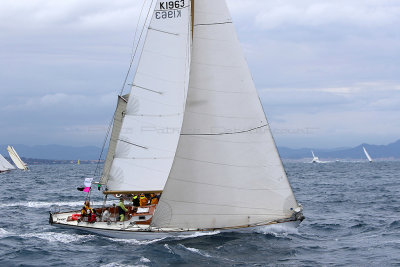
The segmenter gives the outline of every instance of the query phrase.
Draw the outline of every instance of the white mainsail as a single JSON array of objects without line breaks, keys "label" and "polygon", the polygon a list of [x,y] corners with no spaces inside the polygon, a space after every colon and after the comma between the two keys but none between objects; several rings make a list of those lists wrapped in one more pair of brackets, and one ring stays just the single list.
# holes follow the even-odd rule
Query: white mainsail
[{"label": "white mainsail", "polygon": [[365,148],[364,146],[363,149],[363,150],[369,162],[372,162],[372,159],[369,154]]},{"label": "white mainsail", "polygon": [[171,11],[166,1],[157,1],[152,19],[150,23],[130,95],[124,115],[111,166],[109,173],[105,173],[102,182],[106,185],[108,193],[123,192],[149,192],[162,191],[171,168],[181,129],[188,87],[190,58],[191,31],[190,22],[190,6],[187,0],[174,1],[174,6]]},{"label": "white mainsail", "polygon": [[152,221],[152,226],[163,228],[196,229],[209,229],[247,226],[290,217],[298,206],[282,164],[266,118],[234,28],[225,0],[195,0],[193,42],[189,89],[181,134],[173,165],[161,198]]},{"label": "white mainsail", "polygon": [[26,164],[24,163],[15,150],[12,146],[8,146],[7,149],[9,153],[9,155],[12,160],[18,169],[27,170],[28,168]]},{"label": "white mainsail", "polygon": [[11,164],[0,154],[0,171],[5,171],[13,169],[15,169],[15,167]]}]

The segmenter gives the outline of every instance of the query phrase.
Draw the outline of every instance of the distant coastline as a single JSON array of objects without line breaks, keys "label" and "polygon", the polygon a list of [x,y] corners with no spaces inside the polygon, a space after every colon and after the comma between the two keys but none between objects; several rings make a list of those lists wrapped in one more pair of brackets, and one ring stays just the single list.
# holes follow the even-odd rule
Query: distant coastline
[{"label": "distant coastline", "polygon": [[[278,149],[281,157],[284,161],[291,162],[289,161],[297,162],[306,161],[312,158],[311,151],[313,151],[320,159],[328,161],[362,161],[366,159],[362,148],[365,147],[373,159],[379,161],[395,161],[400,160],[400,139],[388,145],[361,144],[355,147],[347,148],[322,149],[308,148],[293,149],[281,146]],[[12,144],[18,152],[22,159],[29,164],[76,164],[79,159],[81,164],[92,164],[97,163],[101,152],[101,148],[93,146],[78,147],[55,145],[42,145],[32,146]],[[6,149],[8,144],[0,145],[0,153],[4,156],[9,156]],[[107,151],[103,151],[101,159],[104,161]]]}]

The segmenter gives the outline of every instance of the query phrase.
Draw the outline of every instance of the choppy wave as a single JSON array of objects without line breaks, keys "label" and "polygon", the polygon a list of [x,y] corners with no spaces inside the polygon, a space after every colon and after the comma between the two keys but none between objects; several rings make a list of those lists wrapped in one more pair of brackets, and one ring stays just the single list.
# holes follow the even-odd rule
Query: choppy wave
[{"label": "choppy wave", "polygon": [[117,263],[107,263],[109,264],[101,265],[99,266],[104,267],[140,267],[144,265],[129,265]]},{"label": "choppy wave", "polygon": [[199,255],[205,257],[210,258],[213,257],[209,254],[198,249],[184,246],[185,245],[180,244],[181,247],[191,252]]},{"label": "choppy wave", "polygon": [[168,244],[164,244],[164,248],[166,248],[170,254],[175,254],[175,253],[170,247]]}]

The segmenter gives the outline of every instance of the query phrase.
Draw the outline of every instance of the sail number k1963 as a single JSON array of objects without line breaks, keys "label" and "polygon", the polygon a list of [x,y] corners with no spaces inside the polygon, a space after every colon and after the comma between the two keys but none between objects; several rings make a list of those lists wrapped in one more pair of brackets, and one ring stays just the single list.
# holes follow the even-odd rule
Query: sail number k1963
[{"label": "sail number k1963", "polygon": [[180,9],[185,7],[185,1],[183,0],[179,0],[175,1],[159,2],[159,11],[155,11],[155,18],[158,19],[177,18],[183,16],[181,15],[181,11]]}]

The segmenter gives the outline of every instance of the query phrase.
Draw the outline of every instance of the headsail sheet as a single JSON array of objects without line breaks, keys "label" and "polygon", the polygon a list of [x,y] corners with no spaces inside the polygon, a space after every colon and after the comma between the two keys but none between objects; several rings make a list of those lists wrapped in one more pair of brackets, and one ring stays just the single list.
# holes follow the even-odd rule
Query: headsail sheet
[{"label": "headsail sheet", "polygon": [[9,153],[9,155],[12,160],[17,167],[19,169],[26,170],[28,169],[24,162],[22,160],[19,156],[15,150],[12,146],[8,146],[7,149]]},{"label": "headsail sheet", "polygon": [[280,159],[248,67],[235,31],[225,0],[196,0],[194,8],[194,31],[190,83],[181,135],[172,169],[152,222],[154,227],[188,229],[210,229],[246,226],[290,217],[298,206]]},{"label": "headsail sheet", "polygon": [[190,9],[189,0],[182,0],[178,1],[157,1],[136,73],[124,116],[109,174],[105,179],[108,191],[162,191],[171,168],[181,130],[188,86],[189,77],[191,32],[190,19]]}]

